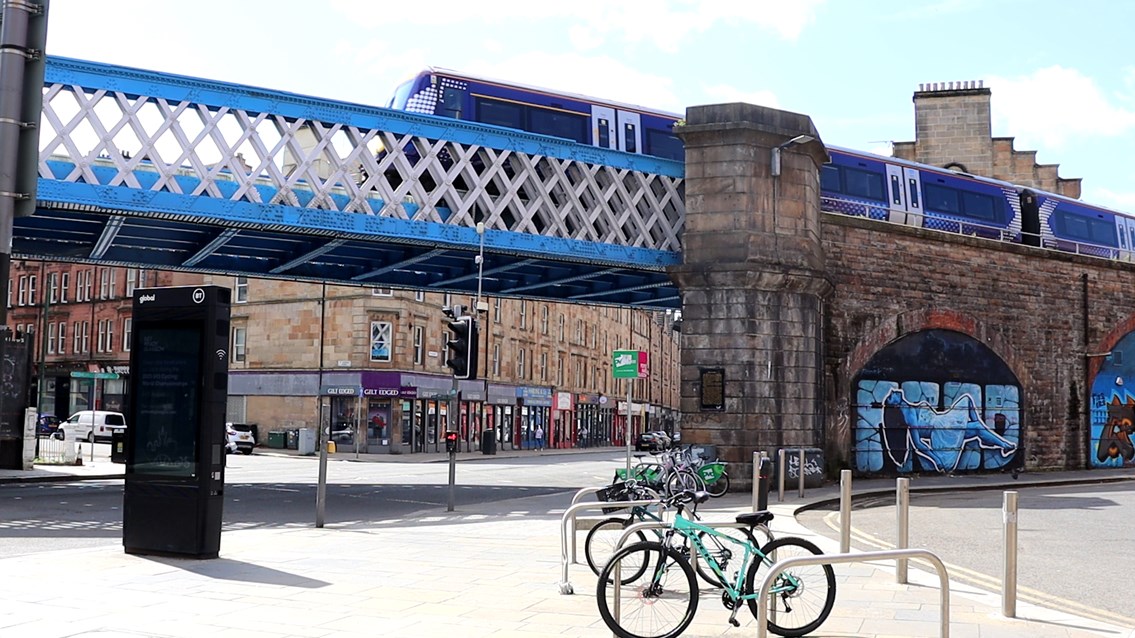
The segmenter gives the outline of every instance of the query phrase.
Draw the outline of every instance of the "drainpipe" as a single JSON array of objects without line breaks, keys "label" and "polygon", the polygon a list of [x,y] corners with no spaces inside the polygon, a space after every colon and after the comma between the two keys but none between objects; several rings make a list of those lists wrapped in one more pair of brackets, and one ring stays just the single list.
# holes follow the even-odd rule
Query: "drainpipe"
[{"label": "drainpipe", "polygon": [[[1084,399],[1081,403],[1083,414],[1084,442],[1082,463],[1085,469],[1091,469],[1090,459],[1091,439],[1091,410],[1090,399],[1091,395],[1090,376],[1090,359],[1086,355],[1082,358],[1083,374],[1083,388],[1082,392]],[[1089,305],[1089,285],[1087,273],[1081,273],[1082,291],[1082,334],[1084,353],[1088,353],[1090,348]]]}]

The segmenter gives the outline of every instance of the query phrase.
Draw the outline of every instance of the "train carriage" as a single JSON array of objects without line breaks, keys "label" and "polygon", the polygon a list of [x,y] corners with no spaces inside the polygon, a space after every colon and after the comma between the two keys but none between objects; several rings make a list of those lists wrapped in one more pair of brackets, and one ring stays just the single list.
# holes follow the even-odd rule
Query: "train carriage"
[{"label": "train carriage", "polygon": [[472,121],[558,137],[603,148],[650,155],[681,161],[685,158],[681,141],[673,134],[672,127],[680,115],[638,106],[500,81],[431,67],[399,86],[388,104],[389,108]]}]

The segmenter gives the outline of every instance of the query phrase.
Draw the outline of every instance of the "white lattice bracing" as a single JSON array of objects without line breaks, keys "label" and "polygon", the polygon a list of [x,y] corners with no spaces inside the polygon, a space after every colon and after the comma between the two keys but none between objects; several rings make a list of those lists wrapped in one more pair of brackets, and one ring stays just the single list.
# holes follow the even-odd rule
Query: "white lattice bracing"
[{"label": "white lattice bracing", "polygon": [[[40,176],[50,178],[250,202],[332,210],[470,227],[483,220],[485,228],[677,252],[684,215],[682,178],[424,136],[364,128],[339,122],[298,118],[57,83],[45,89],[41,137]],[[60,160],[73,167],[65,176],[51,160]]]}]

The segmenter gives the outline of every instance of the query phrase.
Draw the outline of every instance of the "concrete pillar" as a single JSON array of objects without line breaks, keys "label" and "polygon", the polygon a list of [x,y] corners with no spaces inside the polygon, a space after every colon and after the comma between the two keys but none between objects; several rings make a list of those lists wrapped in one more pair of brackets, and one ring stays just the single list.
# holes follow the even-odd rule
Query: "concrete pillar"
[{"label": "concrete pillar", "polygon": [[[676,128],[686,148],[684,263],[671,271],[682,293],[681,399],[683,442],[716,445],[720,457],[732,464],[731,478],[736,489],[750,489],[752,452],[788,446],[823,447],[822,342],[824,298],[831,292],[820,239],[819,172],[828,155],[809,116],[746,104],[729,104],[688,108],[685,126]],[[700,378],[704,369],[724,370],[724,409],[715,410],[705,407]],[[772,170],[773,153],[780,153],[779,176]]]}]

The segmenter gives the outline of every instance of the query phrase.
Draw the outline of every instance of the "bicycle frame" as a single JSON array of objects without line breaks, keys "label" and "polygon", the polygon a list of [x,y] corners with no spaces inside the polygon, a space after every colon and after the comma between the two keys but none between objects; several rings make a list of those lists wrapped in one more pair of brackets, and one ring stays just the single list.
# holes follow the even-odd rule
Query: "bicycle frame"
[{"label": "bicycle frame", "polygon": [[[759,548],[746,541],[723,534],[711,527],[700,524],[687,518],[680,511],[676,514],[674,522],[667,532],[667,536],[672,537],[676,532],[691,541],[698,554],[698,560],[705,560],[724,586],[723,588],[732,600],[740,602],[758,598],[759,592],[745,594],[743,582],[752,560],[757,559],[765,562],[771,566],[772,562]],[[731,583],[729,579],[699,536],[699,532],[730,542],[743,548],[745,553],[735,581]],[[783,574],[786,581],[783,585],[774,585],[769,589],[769,593],[779,593],[784,591],[793,590],[799,586],[797,579],[791,574]],[[664,568],[664,561],[660,561],[659,570]]]}]

